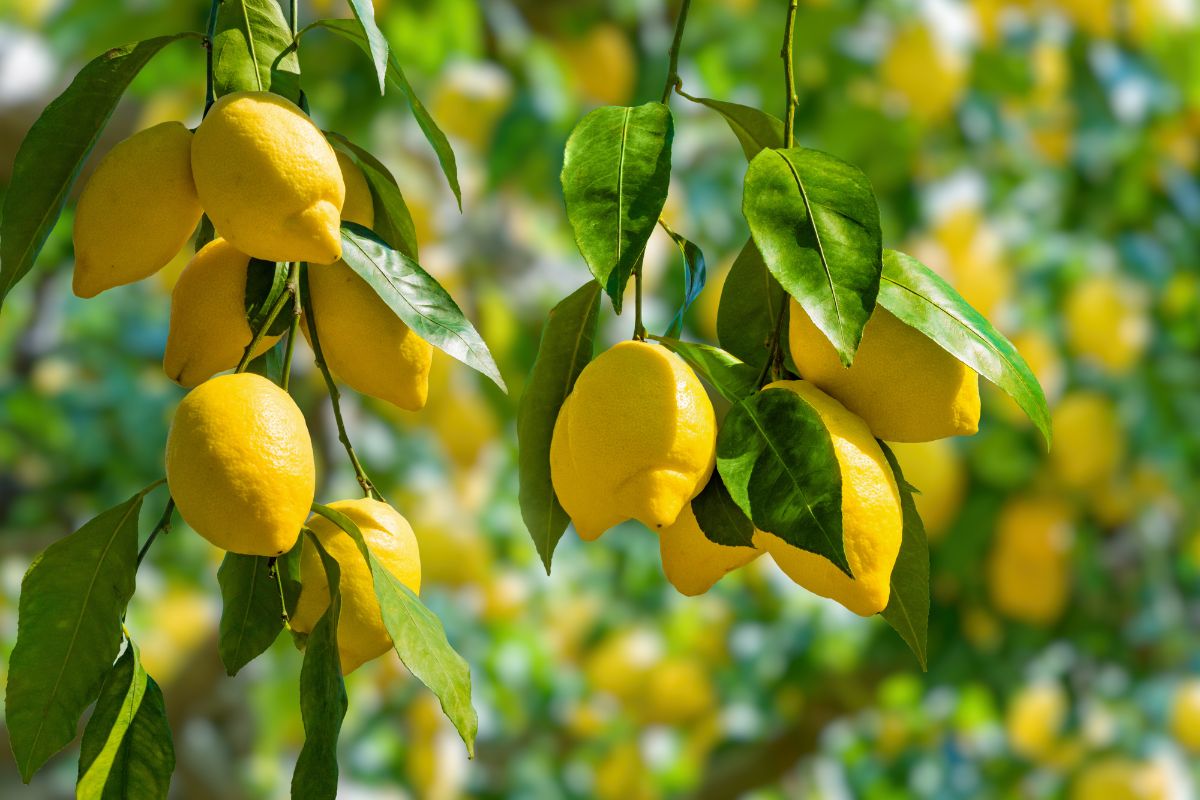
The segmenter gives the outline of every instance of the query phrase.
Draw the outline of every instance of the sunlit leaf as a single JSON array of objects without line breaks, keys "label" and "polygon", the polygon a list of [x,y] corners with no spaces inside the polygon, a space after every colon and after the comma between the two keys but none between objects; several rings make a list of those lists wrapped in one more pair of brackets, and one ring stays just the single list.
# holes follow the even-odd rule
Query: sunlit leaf
[{"label": "sunlit leaf", "polygon": [[682,357],[699,377],[708,383],[729,401],[735,403],[757,391],[760,370],[742,362],[730,353],[710,345],[682,341],[665,337],[651,337]]},{"label": "sunlit leaf", "polygon": [[339,134],[330,132],[326,134],[335,148],[340,150],[354,159],[362,171],[372,194],[375,219],[372,228],[384,241],[410,258],[418,260],[418,243],[413,219],[397,183],[390,171],[370,153]]},{"label": "sunlit leaf", "polygon": [[381,94],[385,93],[386,89],[388,62],[389,58],[389,47],[386,38],[376,23],[372,0],[348,0],[354,15],[359,23],[368,42],[370,54],[374,65]]},{"label": "sunlit leaf", "polygon": [[927,642],[930,605],[930,573],[928,545],[925,530],[913,499],[913,488],[905,480],[898,461],[888,446],[881,441],[880,445],[896,479],[900,494],[903,519],[903,530],[901,548],[891,575],[889,604],[880,614],[908,644],[924,670],[928,669]]},{"label": "sunlit leaf", "polygon": [[754,525],[733,500],[719,473],[715,470],[705,487],[691,502],[691,507],[698,525],[706,538],[718,545],[753,547]]},{"label": "sunlit leaf", "polygon": [[300,99],[300,67],[296,50],[292,46],[292,38],[289,24],[276,0],[221,0],[212,44],[213,84],[216,97],[239,91],[270,91],[297,103]]},{"label": "sunlit leaf", "polygon": [[732,265],[723,285],[717,313],[717,338],[723,348],[748,364],[761,368],[769,355],[767,347],[779,314],[786,313],[787,294],[767,268],[752,239],[747,241]]},{"label": "sunlit leaf", "polygon": [[752,160],[762,149],[781,148],[784,144],[784,126],[782,121],[773,115],[755,108],[735,103],[692,96],[684,92],[679,93],[693,102],[703,105],[719,113],[725,120],[743,148],[747,161]]}]

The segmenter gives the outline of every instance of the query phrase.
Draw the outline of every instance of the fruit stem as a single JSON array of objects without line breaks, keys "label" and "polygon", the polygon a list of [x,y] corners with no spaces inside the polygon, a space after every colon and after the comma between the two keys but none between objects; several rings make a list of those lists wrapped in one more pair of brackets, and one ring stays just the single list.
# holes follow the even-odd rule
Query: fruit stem
[{"label": "fruit stem", "polygon": [[297,39],[298,31],[298,0],[291,0],[290,7],[290,24],[292,37],[294,41]]},{"label": "fruit stem", "polygon": [[644,253],[643,256],[639,256],[633,270],[635,282],[635,309],[634,332],[633,339],[637,341],[645,341],[646,337],[646,330],[642,320],[642,315],[643,303],[642,299],[643,287],[643,267]]},{"label": "fruit stem", "polygon": [[785,90],[786,94],[784,126],[784,147],[791,148],[794,144],[794,122],[795,110],[798,100],[795,89],[793,65],[793,40],[795,17],[797,12],[798,0],[789,0],[785,24],[783,45],[781,51],[781,57],[784,63]]},{"label": "fruit stem", "polygon": [[151,545],[159,535],[168,533],[170,528],[175,505],[174,497],[168,497],[168,501],[160,518],[144,544],[138,552],[135,569],[140,566],[147,554]]},{"label": "fruit stem", "polygon": [[270,557],[268,560],[268,575],[276,581],[281,602],[281,619],[286,629],[291,630],[290,625],[290,618],[287,611],[285,595],[282,583],[277,557]]},{"label": "fruit stem", "polygon": [[383,500],[382,496],[375,488],[358,458],[346,431],[340,407],[340,393],[325,361],[320,343],[315,314],[313,310],[311,293],[308,288],[307,270],[302,270],[300,276],[300,295],[304,313],[307,318],[308,331],[316,365],[322,374],[330,397],[340,441],[345,449],[355,473],[356,478],[366,497]]},{"label": "fruit stem", "polygon": [[235,374],[245,372],[253,357],[253,353],[281,312],[286,303],[292,300],[292,289],[289,282],[288,290],[281,293],[271,308],[265,321],[254,334],[235,370]]},{"label": "fruit stem", "polygon": [[299,262],[290,262],[287,286],[287,292],[291,297],[293,302],[292,319],[289,327],[281,378],[280,385],[284,392],[289,392],[290,375],[299,323],[302,311],[299,290]]},{"label": "fruit stem", "polygon": [[218,8],[223,0],[212,0],[210,8],[206,35],[204,45],[207,51],[206,62],[206,101],[204,111],[205,117],[215,101],[215,93],[213,59],[213,42],[217,22]]},{"label": "fruit stem", "polygon": [[677,20],[672,43],[668,52],[669,60],[668,72],[661,100],[662,104],[669,104],[672,89],[676,89],[682,85],[680,77],[677,70],[680,48],[690,6],[692,0],[683,0]]}]

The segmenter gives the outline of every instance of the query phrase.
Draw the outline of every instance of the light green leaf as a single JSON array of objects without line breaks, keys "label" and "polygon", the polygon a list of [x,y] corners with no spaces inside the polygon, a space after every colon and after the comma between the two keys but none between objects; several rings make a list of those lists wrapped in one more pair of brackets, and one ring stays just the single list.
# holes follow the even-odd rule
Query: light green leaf
[{"label": "light green leaf", "polygon": [[369,46],[369,50],[376,72],[381,94],[385,93],[386,89],[387,73],[389,57],[389,47],[386,38],[376,23],[372,0],[348,0],[354,15],[359,23]]},{"label": "light green leaf", "polygon": [[754,242],[751,238],[737,256],[724,282],[718,307],[717,324],[717,338],[723,348],[748,364],[761,369],[769,355],[767,346],[779,314],[786,313],[787,294],[767,268]]},{"label": "light green leaf", "polygon": [[927,650],[928,622],[930,607],[930,573],[928,543],[922,521],[913,501],[913,488],[906,482],[897,459],[888,446],[880,440],[880,446],[895,476],[900,494],[903,519],[903,530],[901,548],[891,575],[889,604],[880,614],[905,641],[917,658],[923,670],[928,671]]},{"label": "light green leaf", "polygon": [[397,183],[390,171],[368,151],[356,145],[340,134],[328,132],[327,137],[334,147],[352,158],[362,170],[372,194],[375,219],[372,229],[388,244],[413,260],[418,260],[418,243],[413,219]]},{"label": "light green leaf", "polygon": [[705,98],[695,97],[681,91],[679,93],[690,101],[703,105],[721,114],[743,148],[747,161],[751,161],[761,150],[779,148],[784,146],[784,126],[782,121],[773,115],[755,108],[735,103]]},{"label": "light green leaf", "polygon": [[276,0],[222,0],[218,12],[212,47],[213,83],[216,97],[239,91],[270,91],[296,103],[300,102],[300,67],[297,53],[293,45],[289,24]]},{"label": "light green leaf", "polygon": [[760,370],[744,363],[728,352],[710,345],[682,341],[665,337],[650,336],[682,357],[698,376],[715,388],[721,395],[734,404],[754,393],[759,389],[758,381]]},{"label": "light green leaf", "polygon": [[[243,300],[247,322],[251,331],[257,331],[265,324],[279,298],[287,291],[289,269],[287,263],[266,261],[252,257],[248,264]],[[292,316],[290,313],[279,313],[266,332],[266,336],[280,336],[289,329]]]}]

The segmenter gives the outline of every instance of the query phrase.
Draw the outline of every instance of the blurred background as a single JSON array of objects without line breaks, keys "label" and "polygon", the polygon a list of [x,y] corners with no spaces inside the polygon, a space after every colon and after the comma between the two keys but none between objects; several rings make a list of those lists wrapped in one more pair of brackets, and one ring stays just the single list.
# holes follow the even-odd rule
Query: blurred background
[{"label": "blurred background", "polygon": [[[703,798],[1193,798],[1200,783],[1200,369],[1200,182],[1200,12],[1196,0],[801,0],[796,39],[797,139],[861,165],[878,191],[886,241],[934,266],[1014,341],[1038,374],[1052,407],[1055,442],[1050,454],[1013,404],[990,387],[978,436],[897,448],[931,536],[933,593],[927,674],[881,619],[862,619],[793,585],[764,558],[694,600],[677,595],[661,575],[656,537],[629,524],[586,546],[568,531],[546,578],[517,509],[515,409],[549,307],[589,278],[566,224],[558,178],[566,135],[589,107],[658,99],[677,3],[660,0],[375,0],[381,24],[419,92],[455,145],[465,194],[461,215],[401,96],[381,97],[359,50],[321,31],[302,40],[303,84],[318,122],[373,150],[396,174],[419,228],[422,260],[476,320],[513,391],[509,397],[447,357],[436,360],[427,410],[415,415],[345,393],[348,429],[372,477],[418,531],[425,573],[424,596],[472,667],[481,734],[473,763],[427,694],[390,655],[352,674],[341,756],[342,797]],[[71,295],[70,207],[0,318],[0,650],[11,651],[21,576],[37,551],[161,476],[166,427],[182,392],[161,373],[170,288],[188,252],[154,278],[83,302]],[[128,618],[149,671],[164,688],[179,759],[172,792],[179,798],[284,797],[302,736],[297,694],[300,657],[286,637],[233,680],[225,677],[216,653],[218,552],[180,524],[150,552]],[[0,0],[0,192],[26,129],[83,63],[113,45],[205,24],[207,1]],[[678,96],[669,224],[704,249],[711,282],[688,317],[685,338],[713,341],[720,281],[748,233],[739,212],[744,156],[722,119]],[[679,69],[687,92],[782,111],[781,0],[695,0]],[[164,119],[198,123],[204,95],[204,50],[182,42],[164,50],[136,80],[96,151]],[[319,375],[302,348],[293,387],[318,444],[319,500],[356,496]],[[664,329],[683,294],[679,251],[657,230],[647,257],[647,326]],[[6,746],[0,749],[0,796],[42,798],[71,796],[77,754],[68,750],[23,789]],[[301,23],[348,13],[344,2],[301,0]],[[605,343],[628,337],[633,321],[604,312]],[[165,500],[161,489],[146,502],[145,531]]]}]

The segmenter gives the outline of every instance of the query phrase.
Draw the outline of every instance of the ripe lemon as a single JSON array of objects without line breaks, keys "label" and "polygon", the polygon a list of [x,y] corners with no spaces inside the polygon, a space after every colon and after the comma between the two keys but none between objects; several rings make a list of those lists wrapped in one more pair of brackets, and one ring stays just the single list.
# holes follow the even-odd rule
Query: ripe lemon
[{"label": "ripe lemon", "polygon": [[715,464],[716,424],[713,406],[697,377],[680,357],[658,345],[625,340],[603,353],[584,368],[556,421],[551,448],[551,473],[554,489],[582,539],[591,540],[625,519],[634,518],[656,531],[673,524],[685,506],[705,485]]},{"label": "ripe lemon", "polygon": [[147,278],[169,262],[185,244],[199,222],[202,211],[193,180],[190,156],[193,134],[180,122],[165,122],[142,131],[120,142],[102,159],[82,191],[75,215],[73,234],[76,261],[73,282],[74,294],[87,299],[109,288]]},{"label": "ripe lemon", "polygon": [[937,540],[955,520],[964,500],[967,478],[962,458],[951,442],[943,439],[924,443],[898,443],[891,446],[899,462],[905,479],[920,492],[913,498],[929,539]]},{"label": "ripe lemon", "polygon": [[995,538],[986,567],[988,589],[994,608],[1007,617],[1036,625],[1050,625],[1060,617],[1068,599],[1070,588],[1068,556],[1074,533],[1074,516],[1069,505],[1057,498],[1031,496],[1010,499],[998,517]]},{"label": "ripe lemon", "polygon": [[1063,484],[1072,489],[1083,489],[1107,482],[1117,471],[1124,459],[1126,448],[1125,436],[1116,408],[1109,398],[1099,393],[1090,391],[1077,391],[1066,396],[1053,410],[1051,420],[1055,445],[1050,454],[1050,462],[1054,473]]},{"label": "ripe lemon", "polygon": [[[324,517],[314,515],[308,526],[315,534],[328,554],[337,561],[340,571],[341,610],[338,623],[338,645],[343,675],[392,649],[392,640],[384,625],[369,566],[351,537]],[[365,498],[333,502],[328,507],[347,516],[359,527],[368,548],[384,568],[415,593],[420,591],[421,567],[417,539],[408,521],[387,503]],[[312,543],[306,538],[302,546],[301,561],[301,591],[291,623],[293,630],[303,633],[310,632],[330,603],[328,580],[320,557]]]},{"label": "ripe lemon", "polygon": [[341,220],[358,223],[369,229],[374,225],[374,210],[373,199],[369,185],[360,167],[347,155],[340,151],[334,151],[345,188],[345,197],[341,212]]},{"label": "ripe lemon", "polygon": [[1200,679],[1194,678],[1181,684],[1177,689],[1171,704],[1170,717],[1170,730],[1175,739],[1186,749],[1193,754],[1200,754]]},{"label": "ripe lemon", "polygon": [[[726,546],[710,541],[700,528],[689,502],[680,513],[675,523],[660,531],[660,550],[663,570],[670,583],[681,593],[687,596],[696,596],[705,593],[726,574],[749,563],[761,555],[762,550],[757,547]],[[759,538],[756,532],[755,541]]]},{"label": "ripe lemon", "polygon": [[602,105],[624,105],[632,95],[637,76],[637,55],[625,32],[614,24],[602,23],[591,27],[583,36],[556,42],[554,46],[558,55],[565,63],[567,73],[574,89],[590,102]]},{"label": "ripe lemon", "polygon": [[780,381],[768,385],[766,389],[783,388],[795,392],[815,409],[829,431],[842,478],[842,527],[844,550],[853,578],[849,577],[826,558],[797,548],[770,533],[763,533],[758,540],[784,573],[799,585],[818,595],[833,599],[860,616],[870,616],[886,608],[890,595],[890,576],[900,549],[903,525],[899,491],[891,468],[866,424],[837,401],[806,381]]},{"label": "ripe lemon", "polygon": [[302,414],[289,395],[261,376],[245,373],[214,377],[190,392],[178,407],[168,435],[166,450],[166,471],[169,488],[183,519],[198,533],[222,549],[241,554],[273,556],[282,554],[293,546],[311,506],[315,490],[315,470],[312,443]]},{"label": "ripe lemon", "polygon": [[[171,379],[185,387],[195,387],[216,373],[236,367],[254,336],[246,319],[244,296],[250,258],[222,239],[217,238],[200,250],[183,270],[172,292],[170,321],[163,363],[164,370]],[[253,355],[260,355],[278,342],[279,336],[263,336]]]},{"label": "ripe lemon", "polygon": [[1010,747],[1017,755],[1034,760],[1040,760],[1051,754],[1058,742],[1069,710],[1068,698],[1065,691],[1057,683],[1041,682],[1022,687],[1011,699],[1005,721],[1005,725]]},{"label": "ripe lemon", "polygon": [[656,664],[650,671],[642,687],[642,700],[635,711],[642,721],[649,724],[679,725],[694,721],[715,709],[717,702],[716,692],[711,679],[703,663],[693,658],[669,657]]},{"label": "ripe lemon", "polygon": [[1066,343],[1073,354],[1098,365],[1113,374],[1125,374],[1139,361],[1150,339],[1151,329],[1145,293],[1138,285],[1105,274],[1087,279],[1075,287],[1067,297],[1064,309]]},{"label": "ripe lemon", "polygon": [[1171,795],[1168,789],[1166,777],[1160,767],[1153,763],[1136,761],[1122,755],[1111,755],[1094,762],[1082,769],[1074,781],[1069,796],[1070,800],[1166,800]]},{"label": "ripe lemon", "polygon": [[248,255],[270,261],[304,261],[328,265],[341,257],[340,216],[345,197],[345,187],[335,153],[322,134],[303,111],[286,99],[268,92],[234,92],[217,100],[195,133],[192,148],[192,168],[200,200],[219,234]]},{"label": "ripe lemon", "polygon": [[980,402],[978,375],[916,329],[907,325],[881,306],[877,306],[866,326],[851,368],[844,367],[830,342],[793,298],[790,304],[789,341],[793,358],[803,379],[826,392],[866,422],[874,436],[888,441],[921,442],[950,436],[974,434],[978,429]]},{"label": "ripe lemon", "polygon": [[912,115],[927,123],[941,122],[953,112],[965,90],[968,77],[966,63],[959,55],[941,47],[929,29],[921,24],[899,31],[880,66],[881,79],[887,88],[903,98]]}]

